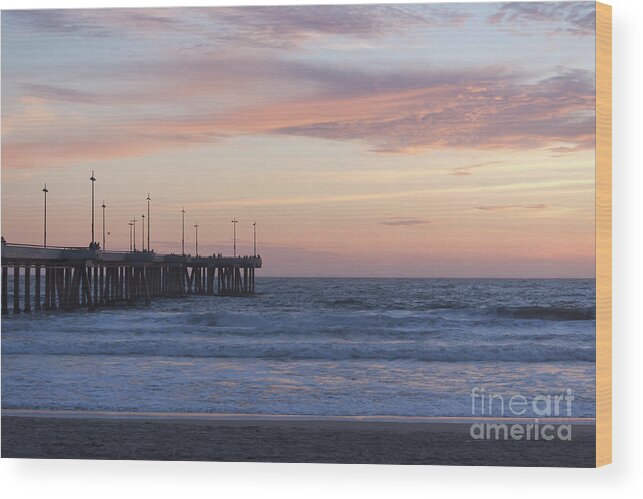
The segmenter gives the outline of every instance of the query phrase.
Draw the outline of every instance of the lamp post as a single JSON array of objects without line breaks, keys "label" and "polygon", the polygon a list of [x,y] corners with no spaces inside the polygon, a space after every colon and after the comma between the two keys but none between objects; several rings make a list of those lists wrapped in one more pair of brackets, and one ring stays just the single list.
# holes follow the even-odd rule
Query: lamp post
[{"label": "lamp post", "polygon": [[145,251],[145,214],[143,214],[141,215],[142,219],[141,223],[142,225],[142,251]]},{"label": "lamp post", "polygon": [[91,211],[91,218],[92,216],[91,225],[91,244],[93,245],[95,241],[94,220],[94,207],[95,209],[94,202],[94,186],[96,179],[94,175],[94,171],[92,169],[92,174],[90,178],[91,184],[91,204],[92,202]]},{"label": "lamp post", "polygon": [[147,201],[147,248],[149,252],[150,250],[150,202],[151,200],[149,192],[146,199]]},{"label": "lamp post", "polygon": [[102,249],[105,250],[106,248],[106,242],[105,223],[105,212],[106,206],[104,201],[103,199],[102,206]]},{"label": "lamp post", "polygon": [[195,230],[195,256],[199,257],[198,256],[198,231],[199,225],[197,221],[194,226]]},{"label": "lamp post", "polygon": [[44,193],[44,232],[43,247],[46,248],[47,246],[47,196],[48,190],[45,182],[42,192]]},{"label": "lamp post", "polygon": [[256,256],[257,254],[256,237],[256,226],[257,224],[255,220],[253,223],[253,256],[257,257]]},{"label": "lamp post", "polygon": [[236,225],[238,222],[238,221],[235,216],[231,222],[233,225],[233,257],[237,258],[236,257]]},{"label": "lamp post", "polygon": [[185,210],[183,206],[182,211],[182,255],[185,255]]},{"label": "lamp post", "polygon": [[136,249],[136,222],[139,221],[135,218],[132,219],[133,227],[133,235],[132,239],[133,243],[133,250],[135,253]]},{"label": "lamp post", "polygon": [[129,226],[129,250],[131,253],[132,249],[132,232],[133,222],[130,220],[128,224]]}]

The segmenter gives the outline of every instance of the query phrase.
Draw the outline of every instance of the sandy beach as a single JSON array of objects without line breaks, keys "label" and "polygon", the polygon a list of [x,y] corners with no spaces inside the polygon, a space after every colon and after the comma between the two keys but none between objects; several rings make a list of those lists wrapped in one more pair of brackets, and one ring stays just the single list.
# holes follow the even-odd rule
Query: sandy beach
[{"label": "sandy beach", "polygon": [[183,460],[249,462],[291,462],[454,465],[592,467],[594,463],[595,428],[592,424],[573,425],[573,441],[535,441],[473,440],[469,434],[470,423],[454,422],[405,422],[275,419],[230,419],[139,417],[28,416],[2,414],[2,458]]}]

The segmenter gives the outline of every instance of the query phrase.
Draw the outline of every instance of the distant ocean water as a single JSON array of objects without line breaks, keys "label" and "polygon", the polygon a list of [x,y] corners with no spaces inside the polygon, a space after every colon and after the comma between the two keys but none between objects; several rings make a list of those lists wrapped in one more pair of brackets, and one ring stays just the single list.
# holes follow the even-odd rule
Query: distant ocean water
[{"label": "distant ocean water", "polygon": [[488,393],[533,395],[561,393],[570,388],[574,396],[573,416],[593,417],[595,413],[595,280],[589,279],[413,279],[257,278],[257,296],[246,298],[192,296],[185,299],[157,299],[152,305],[74,313],[33,313],[2,319],[2,408],[336,415],[471,416],[471,388],[483,386]]}]

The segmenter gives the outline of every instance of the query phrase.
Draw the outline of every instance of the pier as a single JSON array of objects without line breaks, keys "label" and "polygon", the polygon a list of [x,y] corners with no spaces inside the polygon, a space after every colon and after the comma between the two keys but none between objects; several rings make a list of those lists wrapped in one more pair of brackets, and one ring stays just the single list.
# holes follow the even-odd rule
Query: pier
[{"label": "pier", "polygon": [[110,307],[149,302],[157,297],[184,297],[190,295],[216,295],[241,296],[255,294],[255,269],[262,267],[261,256],[196,256],[173,254],[157,254],[152,251],[106,251],[96,248],[58,247],[3,243],[1,259],[2,273],[2,315],[10,314],[8,299],[9,277],[12,276],[12,314],[29,313],[33,310],[61,310],[70,311],[82,309],[92,310],[98,307]]}]

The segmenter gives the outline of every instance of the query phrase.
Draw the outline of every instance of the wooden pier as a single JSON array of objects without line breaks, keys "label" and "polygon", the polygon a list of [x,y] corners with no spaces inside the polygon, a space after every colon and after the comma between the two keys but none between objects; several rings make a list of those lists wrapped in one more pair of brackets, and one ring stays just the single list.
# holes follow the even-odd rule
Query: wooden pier
[{"label": "wooden pier", "polygon": [[3,243],[1,259],[2,271],[2,315],[9,314],[8,292],[9,288],[9,277],[12,276],[12,314],[28,313],[34,310],[72,310],[150,302],[156,297],[180,297],[190,295],[222,295],[241,296],[255,294],[255,269],[262,267],[261,256],[226,257],[222,256],[196,256],[169,254],[163,255],[145,251],[121,252],[82,248],[46,247]]}]

